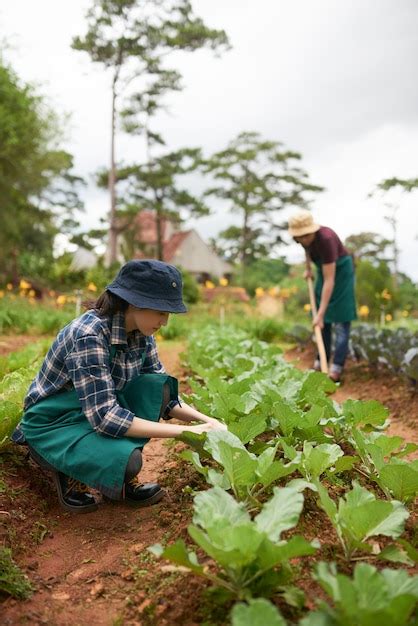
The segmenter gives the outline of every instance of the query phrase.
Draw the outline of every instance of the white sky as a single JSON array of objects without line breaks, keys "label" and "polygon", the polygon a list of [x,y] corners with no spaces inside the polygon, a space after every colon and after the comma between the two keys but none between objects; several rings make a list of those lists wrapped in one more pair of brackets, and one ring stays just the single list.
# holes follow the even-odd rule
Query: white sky
[{"label": "white sky", "polygon": [[[400,269],[418,281],[418,222],[417,218],[418,192],[407,194],[396,192],[368,199],[368,193],[384,178],[395,176],[405,178],[418,176],[418,83],[417,79],[418,39],[418,3],[414,0],[356,0],[352,2],[328,0],[193,0],[194,11],[210,26],[225,29],[234,48],[219,59],[206,51],[189,54],[178,54],[167,63],[183,73],[184,92],[170,96],[170,114],[160,116],[155,127],[165,137],[169,150],[184,146],[202,146],[206,154],[222,149],[241,131],[258,131],[267,139],[282,141],[287,147],[303,154],[302,166],[309,172],[312,182],[323,185],[328,191],[318,195],[312,207],[317,221],[335,229],[341,238],[363,231],[373,231],[389,237],[390,229],[384,218],[384,202],[399,203]],[[65,147],[75,155],[75,172],[90,179],[95,170],[109,163],[110,77],[84,54],[70,49],[71,37],[85,33],[84,16],[91,0],[37,0],[15,0],[6,7],[0,2],[0,25],[2,36],[12,47],[5,55],[23,80],[35,83],[58,112],[71,114]],[[86,212],[84,225],[95,228],[108,209],[108,197],[91,183],[85,194]],[[214,236],[235,218],[218,209],[215,215],[192,223],[204,238]],[[141,140],[118,135],[117,156],[128,162],[144,155]],[[302,260],[303,254],[298,246],[293,245],[282,251],[293,261]]]}]

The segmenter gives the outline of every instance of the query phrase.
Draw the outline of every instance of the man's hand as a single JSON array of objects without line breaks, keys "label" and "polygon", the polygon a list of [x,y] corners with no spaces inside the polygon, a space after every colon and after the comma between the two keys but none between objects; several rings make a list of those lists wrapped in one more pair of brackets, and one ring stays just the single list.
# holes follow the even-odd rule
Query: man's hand
[{"label": "man's hand", "polygon": [[305,280],[309,279],[313,279],[313,273],[311,269],[311,268],[307,269],[306,269],[304,273],[304,278]]},{"label": "man's hand", "polygon": [[312,323],[313,327],[317,326],[322,330],[324,327],[324,315],[318,312],[314,317]]}]

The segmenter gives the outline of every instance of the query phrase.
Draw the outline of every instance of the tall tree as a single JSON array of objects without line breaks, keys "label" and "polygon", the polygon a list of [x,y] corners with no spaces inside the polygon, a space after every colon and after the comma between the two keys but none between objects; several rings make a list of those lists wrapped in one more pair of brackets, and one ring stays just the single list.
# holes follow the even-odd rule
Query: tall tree
[{"label": "tall tree", "polygon": [[51,261],[54,238],[58,231],[73,229],[75,210],[82,208],[77,188],[82,181],[72,173],[73,162],[71,155],[59,148],[61,133],[58,120],[31,86],[23,84],[12,70],[4,61],[0,60],[0,176],[0,208],[2,227],[0,231],[0,254],[3,272],[17,281],[19,273],[19,263],[22,255],[38,254]]},{"label": "tall tree", "polygon": [[[201,149],[184,148],[151,159],[148,163],[118,167],[118,183],[123,189],[118,202],[116,216],[116,225],[119,233],[124,233],[125,239],[131,247],[135,245],[135,234],[132,230],[132,219],[143,209],[151,210],[155,213],[157,234],[157,255],[160,260],[164,260],[163,232],[162,227],[165,218],[175,223],[180,223],[185,217],[200,217],[209,213],[209,209],[202,200],[180,185],[180,178],[198,168],[201,162]],[[109,173],[102,172],[98,180],[99,186],[106,187]]]},{"label": "tall tree", "polygon": [[[194,16],[190,0],[96,0],[95,0],[87,14],[87,34],[83,37],[76,37],[72,44],[75,49],[88,52],[93,62],[99,63],[110,70],[112,76],[111,99],[111,132],[110,165],[108,180],[110,199],[109,234],[109,263],[116,261],[118,227],[117,218],[115,137],[118,112],[118,99],[129,88],[131,93],[143,94],[149,90],[149,80],[155,77],[165,76],[166,93],[168,76],[162,62],[168,54],[177,50],[194,51],[200,48],[209,48],[216,50],[227,46],[228,42],[225,32],[208,28],[200,18]],[[139,97],[139,108],[148,115],[153,113],[152,105],[150,110],[147,103]],[[179,88],[178,79],[171,88]],[[161,93],[157,90],[155,97],[160,97]]]},{"label": "tall tree", "polygon": [[345,240],[345,245],[349,251],[353,254],[356,260],[368,260],[376,265],[382,261],[388,261],[388,256],[387,248],[391,245],[391,241],[374,232],[362,232],[350,235]]},{"label": "tall tree", "polygon": [[309,193],[323,191],[322,187],[310,183],[306,172],[295,165],[302,158],[299,153],[285,149],[280,142],[263,140],[257,132],[243,132],[230,142],[226,149],[214,154],[206,162],[205,171],[211,174],[220,184],[208,190],[205,195],[214,196],[228,201],[230,211],[241,215],[241,223],[239,228],[228,229],[218,235],[223,239],[230,242],[230,251],[233,257],[238,254],[244,272],[249,263],[258,258],[282,241],[282,235],[285,225],[276,221],[278,213],[286,207],[307,207]]}]

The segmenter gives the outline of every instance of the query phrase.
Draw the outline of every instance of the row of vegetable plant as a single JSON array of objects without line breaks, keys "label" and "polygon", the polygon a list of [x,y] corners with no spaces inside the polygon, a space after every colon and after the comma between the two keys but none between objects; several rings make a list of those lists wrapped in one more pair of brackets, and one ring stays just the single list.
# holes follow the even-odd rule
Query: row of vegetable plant
[{"label": "row of vegetable plant", "polygon": [[[311,574],[329,597],[329,602],[321,602],[315,611],[302,613],[301,626],[367,625],[380,623],[413,624],[418,593],[418,576],[409,575],[406,569],[418,563],[418,553],[404,532],[418,488],[418,461],[405,460],[418,446],[387,435],[388,411],[377,401],[348,400],[339,406],[331,397],[336,385],[323,374],[311,371],[302,372],[285,362],[278,347],[255,340],[237,328],[212,329],[203,336],[192,338],[187,354],[187,364],[195,376],[190,382],[190,401],[203,412],[218,416],[228,427],[228,431],[212,431],[205,435],[185,434],[182,439],[190,446],[180,454],[207,480],[208,489],[194,494],[193,522],[188,529],[191,546],[181,540],[164,547],[158,544],[149,548],[153,553],[208,579],[231,599],[239,600],[230,613],[232,626],[286,623],[279,609],[266,599],[275,595],[300,610],[305,604],[303,591],[294,583],[294,559],[308,558],[316,563]],[[315,499],[316,515],[333,528],[340,547],[337,553],[338,565],[345,569],[339,572],[335,563],[324,561],[324,552],[317,538],[307,537],[302,520],[307,499]],[[389,562],[405,569],[380,568]]]}]

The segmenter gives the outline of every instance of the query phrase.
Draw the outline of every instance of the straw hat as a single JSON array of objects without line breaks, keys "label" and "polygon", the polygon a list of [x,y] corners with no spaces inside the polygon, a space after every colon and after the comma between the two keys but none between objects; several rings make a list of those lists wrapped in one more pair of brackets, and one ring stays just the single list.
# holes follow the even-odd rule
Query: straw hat
[{"label": "straw hat", "polygon": [[314,222],[312,214],[306,210],[301,210],[289,218],[289,226],[288,230],[289,234],[293,237],[299,237],[307,234],[311,234],[316,232],[319,230],[320,226]]}]

